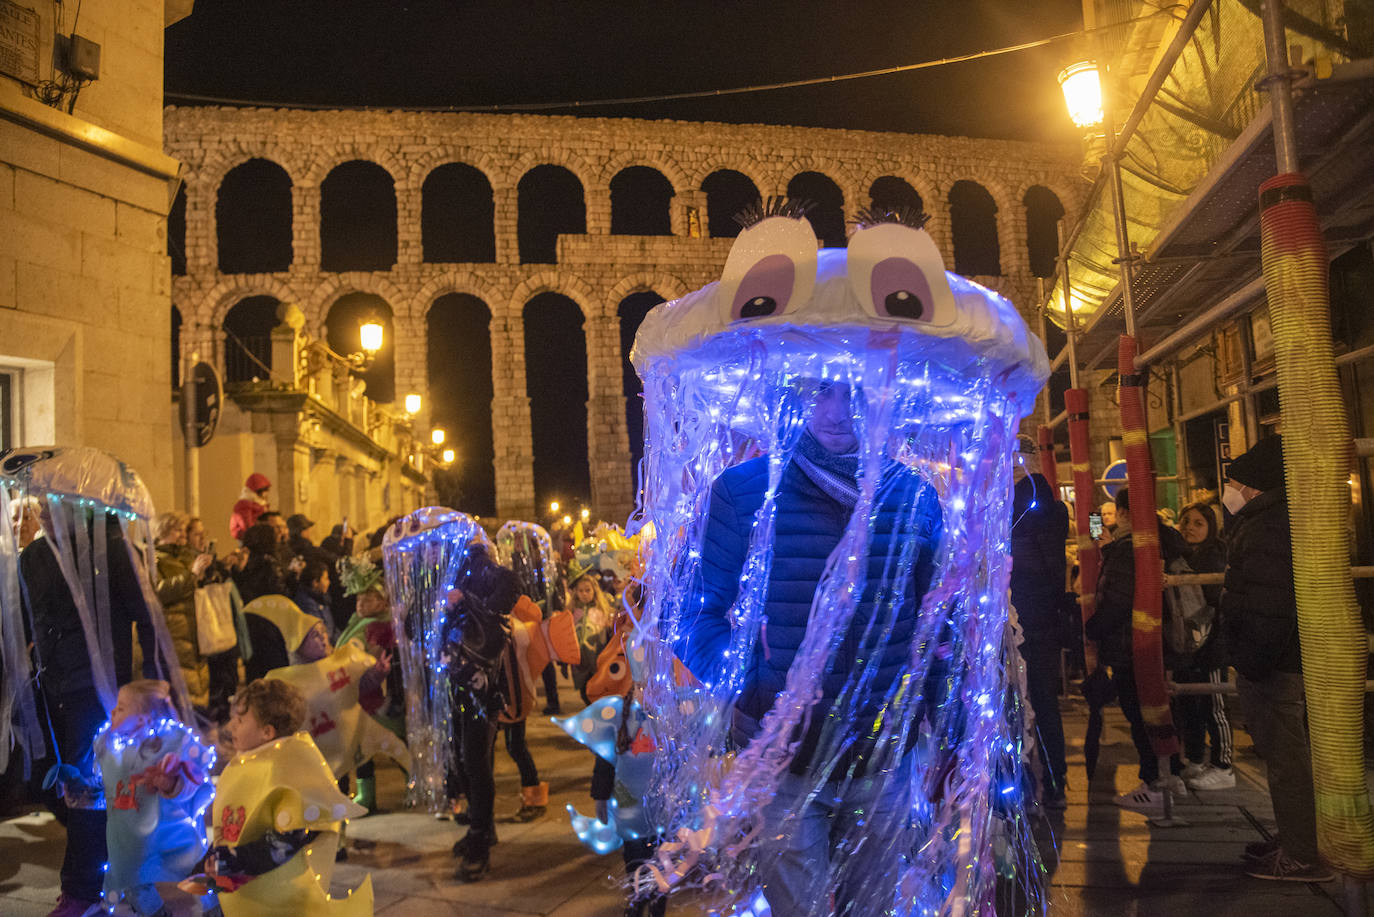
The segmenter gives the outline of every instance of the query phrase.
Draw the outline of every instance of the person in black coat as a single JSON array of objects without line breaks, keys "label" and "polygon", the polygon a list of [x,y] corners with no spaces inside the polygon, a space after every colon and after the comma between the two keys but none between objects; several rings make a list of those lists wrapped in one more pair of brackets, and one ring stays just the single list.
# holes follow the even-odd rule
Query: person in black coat
[{"label": "person in black coat", "polygon": [[1264,759],[1277,827],[1277,844],[1267,850],[1246,850],[1253,855],[1248,872],[1259,878],[1322,882],[1332,876],[1320,863],[1317,844],[1313,781],[1307,731],[1290,528],[1281,438],[1263,440],[1230,464],[1222,503],[1232,516],[1228,528],[1228,556],[1221,602],[1221,615],[1226,647],[1237,673],[1238,697],[1257,753]]},{"label": "person in black coat", "polygon": [[[833,384],[818,390],[813,415],[777,486],[772,567],[764,600],[764,622],[733,714],[732,733],[737,745],[747,745],[774,704],[805,635],[816,591],[830,556],[844,535],[858,499],[858,441],[853,428],[848,386]],[[942,515],[936,491],[911,470],[892,463],[885,473],[869,545],[867,584],[843,644],[820,682],[821,691],[789,769],[764,817],[774,818],[805,803],[808,812],[835,820],[834,837],[845,833],[841,821],[854,810],[837,799],[807,798],[812,786],[811,768],[826,724],[859,656],[877,659],[876,684],[894,684],[908,668],[921,600],[933,579],[935,553],[942,534]],[[696,678],[713,683],[724,671],[731,629],[727,613],[737,598],[755,517],[768,487],[768,456],[729,467],[713,484],[701,553],[702,588],[699,611],[673,650]],[[810,908],[815,876],[825,874],[833,854],[829,837],[786,831],[761,860],[766,893],[775,914],[800,913]],[[864,633],[880,611],[877,593],[903,540],[910,540],[913,573],[893,607],[885,644],[875,645],[885,627]],[[873,735],[862,727],[880,721],[882,691],[871,691],[847,731],[849,750],[833,774],[862,773]]]},{"label": "person in black coat", "polygon": [[1028,702],[1035,715],[1042,772],[1042,802],[1051,809],[1065,806],[1066,773],[1065,742],[1058,697],[1063,627],[1061,617],[1065,593],[1066,545],[1068,534],[1068,512],[1065,504],[1057,500],[1043,474],[1033,473],[1020,477],[1013,491],[1011,542],[1012,567],[1010,579],[1011,599],[1025,638],[1019,649],[1026,668]]},{"label": "person in black coat", "polygon": [[281,566],[277,557],[278,539],[276,530],[269,524],[257,523],[244,532],[242,541],[247,557],[242,567],[231,573],[244,605],[263,595],[286,595],[287,591]]},{"label": "person in black coat", "polygon": [[[80,616],[49,537],[39,537],[20,554],[21,597],[32,623],[38,676],[61,763],[75,769],[77,776],[66,781],[66,848],[60,872],[61,894],[56,914],[77,913],[101,899],[107,853],[104,802],[92,747],[95,734],[108,715],[96,690],[90,654]],[[155,639],[147,606],[116,517],[107,519],[107,559],[113,670],[117,686],[133,680],[133,639],[136,630],[142,654],[142,678],[157,678]],[[50,532],[53,522],[44,509],[44,528]],[[70,537],[89,537],[81,532],[71,532]]]},{"label": "person in black coat", "polygon": [[[1174,703],[1179,731],[1189,763],[1182,775],[1189,787],[1198,790],[1216,790],[1234,788],[1236,779],[1232,769],[1232,732],[1222,694],[1179,694]],[[1225,548],[1219,536],[1216,513],[1206,503],[1195,503],[1181,509],[1178,529],[1188,547],[1187,562],[1194,573],[1220,573],[1226,568]],[[1214,620],[1212,632],[1197,650],[1173,667],[1173,680],[1177,683],[1201,683],[1219,686],[1228,680],[1220,628]],[[1220,608],[1221,585],[1206,585],[1201,589],[1208,605],[1215,609]],[[1211,738],[1210,762],[1207,761],[1207,736]]]},{"label": "person in black coat", "polygon": [[[1096,612],[1085,624],[1086,637],[1097,641],[1099,661],[1111,667],[1120,706],[1130,725],[1132,740],[1138,755],[1141,786],[1115,798],[1116,803],[1124,806],[1157,804],[1161,801],[1149,794],[1162,788],[1158,759],[1153,750],[1142,714],[1134,672],[1133,645],[1133,616],[1135,585],[1135,571],[1129,494],[1126,487],[1117,493],[1117,530],[1112,541],[1103,546],[1101,569],[1097,586]],[[1158,530],[1161,550],[1165,564],[1187,553],[1186,545],[1176,530],[1162,524]],[[1182,761],[1176,753],[1171,758],[1170,789],[1182,792]]]}]

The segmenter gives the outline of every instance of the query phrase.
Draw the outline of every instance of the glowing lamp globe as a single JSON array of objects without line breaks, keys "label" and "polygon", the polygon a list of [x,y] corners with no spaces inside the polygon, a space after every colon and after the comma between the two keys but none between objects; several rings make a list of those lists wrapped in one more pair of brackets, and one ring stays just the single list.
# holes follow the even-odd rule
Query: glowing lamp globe
[{"label": "glowing lamp globe", "polygon": [[564,515],[562,518],[564,525],[571,525],[573,519],[568,515]]},{"label": "glowing lamp globe", "polygon": [[420,395],[416,393],[410,393],[405,396],[404,405],[406,413],[411,415],[418,414],[422,405],[422,400]]},{"label": "glowing lamp globe", "polygon": [[362,324],[359,329],[361,350],[369,354],[375,354],[383,347],[384,331],[383,326],[374,320]]},{"label": "glowing lamp globe", "polygon": [[1071,65],[1060,72],[1058,77],[1071,120],[1079,128],[1088,128],[1103,123],[1104,115],[1100,77],[1096,63],[1092,61],[1083,61]]},{"label": "glowing lamp globe", "polygon": [[552,501],[549,506],[550,512],[555,514],[559,512],[560,507],[560,503],[557,501]]},{"label": "glowing lamp globe", "polygon": [[588,509],[583,508],[580,513],[581,519],[585,521],[589,518],[590,513]]},{"label": "glowing lamp globe", "polygon": [[446,437],[446,432],[441,428],[434,428],[431,433],[431,441],[436,447],[444,444]]},{"label": "glowing lamp globe", "polygon": [[451,464],[455,461],[456,453],[454,449],[445,449],[442,453],[442,459],[445,464]]}]

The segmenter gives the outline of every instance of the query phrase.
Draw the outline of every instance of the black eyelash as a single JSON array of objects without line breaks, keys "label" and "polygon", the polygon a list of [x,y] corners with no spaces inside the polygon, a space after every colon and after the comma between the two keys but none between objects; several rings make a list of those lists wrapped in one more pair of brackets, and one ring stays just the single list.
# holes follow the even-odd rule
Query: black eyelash
[{"label": "black eyelash", "polygon": [[892,223],[907,226],[914,229],[922,229],[930,219],[930,215],[919,209],[904,205],[894,208],[874,205],[859,211],[852,221],[858,230],[881,224]]},{"label": "black eyelash", "polygon": [[765,200],[757,200],[732,217],[743,229],[747,229],[770,217],[781,216],[796,219],[803,219],[809,211],[815,207],[815,202],[801,199],[793,199],[782,196],[771,196]]}]

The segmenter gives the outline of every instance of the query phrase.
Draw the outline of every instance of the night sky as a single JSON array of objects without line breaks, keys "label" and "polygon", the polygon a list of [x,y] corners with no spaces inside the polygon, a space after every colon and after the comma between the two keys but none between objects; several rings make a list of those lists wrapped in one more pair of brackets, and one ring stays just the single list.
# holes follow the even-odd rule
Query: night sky
[{"label": "night sky", "polygon": [[[576,100],[733,87],[862,71],[991,49],[1074,30],[1081,25],[1081,0],[858,0],[849,3],[783,2],[654,2],[563,0],[457,2],[453,0],[196,0],[194,14],[166,30],[166,91],[248,100],[395,107],[499,104]],[[1064,43],[929,70],[841,83],[720,98],[613,106],[552,113],[766,123],[1072,142],[1077,138],[1063,111],[1054,76],[1072,52]]]}]

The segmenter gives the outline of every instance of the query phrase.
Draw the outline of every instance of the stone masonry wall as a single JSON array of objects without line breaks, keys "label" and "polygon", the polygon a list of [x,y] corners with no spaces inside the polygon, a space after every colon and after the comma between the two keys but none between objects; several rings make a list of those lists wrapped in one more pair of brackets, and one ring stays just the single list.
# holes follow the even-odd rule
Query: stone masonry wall
[{"label": "stone masonry wall", "polygon": [[[1055,192],[1071,220],[1085,198],[1076,149],[1007,141],[805,128],[617,119],[373,111],[361,112],[168,107],[164,113],[165,149],[187,165],[187,272],[173,281],[173,301],[183,313],[182,347],[219,355],[221,323],[230,308],[245,297],[266,294],[302,305],[311,334],[321,335],[330,304],[350,292],[371,292],[386,300],[394,312],[397,393],[426,392],[425,333],[427,310],[437,297],[453,292],[472,294],[490,307],[494,381],[493,418],[499,515],[529,518],[533,512],[533,464],[521,321],[523,305],[542,292],[555,292],[573,299],[584,312],[589,380],[588,428],[593,510],[606,519],[623,519],[633,505],[621,379],[617,304],[632,292],[651,290],[669,300],[717,278],[732,240],[687,236],[687,207],[698,208],[702,228],[709,224],[702,181],[715,170],[733,169],[749,177],[763,196],[784,194],[789,180],[802,171],[820,171],[842,188],[847,220],[869,203],[868,189],[880,176],[899,176],[917,190],[932,217],[928,230],[952,265],[948,194],[955,181],[967,179],[985,186],[996,202],[1003,276],[974,278],[1012,299],[1023,311],[1030,307],[1035,287],[1027,256],[1024,193],[1035,184]],[[217,189],[228,170],[252,158],[270,159],[292,178],[294,258],[289,271],[261,275],[219,274],[214,216]],[[356,158],[386,168],[395,182],[399,220],[397,264],[390,270],[360,274],[320,271],[320,184],[333,167]],[[459,161],[481,169],[494,189],[496,261],[488,264],[423,263],[420,233],[421,186],[434,167]],[[520,264],[517,241],[517,185],[522,175],[542,163],[564,166],[582,182],[586,205],[586,235],[559,237],[557,264]],[[671,237],[610,236],[610,180],[627,166],[652,166],[672,183]]]}]

